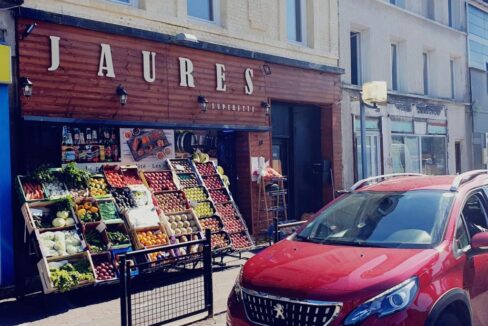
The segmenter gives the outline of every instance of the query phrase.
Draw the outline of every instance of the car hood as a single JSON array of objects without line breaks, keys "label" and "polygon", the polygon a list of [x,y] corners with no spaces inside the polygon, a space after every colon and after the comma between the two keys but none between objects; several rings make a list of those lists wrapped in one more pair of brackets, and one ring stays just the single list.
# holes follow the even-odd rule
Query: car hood
[{"label": "car hood", "polygon": [[339,300],[356,299],[375,295],[396,285],[415,275],[419,275],[423,271],[428,270],[429,266],[433,266],[440,253],[434,249],[408,249],[378,248],[326,245],[284,240],[258,254],[249,260],[243,268],[242,281],[243,288],[299,299],[324,300]]}]

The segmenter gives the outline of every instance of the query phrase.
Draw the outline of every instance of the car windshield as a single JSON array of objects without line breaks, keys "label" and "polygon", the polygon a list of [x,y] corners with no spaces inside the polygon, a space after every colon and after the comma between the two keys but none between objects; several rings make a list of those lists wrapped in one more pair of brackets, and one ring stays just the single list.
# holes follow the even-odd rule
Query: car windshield
[{"label": "car windshield", "polygon": [[454,194],[450,192],[431,190],[418,190],[403,192],[358,192],[347,195],[331,206],[323,211],[295,236],[295,240],[331,244],[361,246],[407,248],[427,248],[439,242],[442,237],[447,215],[450,209]]}]

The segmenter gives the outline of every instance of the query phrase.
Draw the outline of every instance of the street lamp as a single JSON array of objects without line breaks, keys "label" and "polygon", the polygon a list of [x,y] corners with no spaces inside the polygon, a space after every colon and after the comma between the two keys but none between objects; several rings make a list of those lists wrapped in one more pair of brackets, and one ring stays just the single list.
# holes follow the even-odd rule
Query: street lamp
[{"label": "street lamp", "polygon": [[362,89],[360,100],[360,131],[361,153],[362,174],[362,178],[366,178],[367,176],[366,142],[366,115],[365,108],[372,108],[377,109],[378,104],[387,102],[387,83],[383,81],[374,81],[363,84]]}]

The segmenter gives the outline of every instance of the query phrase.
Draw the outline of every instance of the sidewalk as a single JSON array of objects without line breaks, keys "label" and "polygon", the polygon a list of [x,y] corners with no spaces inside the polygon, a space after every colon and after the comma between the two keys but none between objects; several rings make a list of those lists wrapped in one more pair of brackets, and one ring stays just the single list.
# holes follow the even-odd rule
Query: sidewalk
[{"label": "sidewalk", "polygon": [[[50,326],[55,325],[84,326],[101,325],[105,326],[112,325],[116,326],[120,325],[120,313],[119,286],[114,286],[85,289],[71,293],[47,295],[39,294],[31,295],[20,301],[13,299],[0,301],[0,325],[43,325]],[[226,300],[233,286],[241,266],[247,260],[228,257],[224,260],[228,268],[213,273],[214,299],[214,319],[202,320],[206,315],[201,315],[179,321],[170,325],[196,325],[200,326],[213,325],[225,325]],[[243,253],[243,257],[251,257],[252,253]]]}]

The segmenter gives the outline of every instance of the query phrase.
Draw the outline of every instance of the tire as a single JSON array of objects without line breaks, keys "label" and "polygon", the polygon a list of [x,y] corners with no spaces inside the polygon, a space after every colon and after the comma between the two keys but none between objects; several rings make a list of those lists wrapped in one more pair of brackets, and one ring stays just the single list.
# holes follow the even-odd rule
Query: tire
[{"label": "tire", "polygon": [[434,324],[434,326],[463,326],[463,324],[457,316],[457,315],[451,312],[445,312],[438,318]]}]

